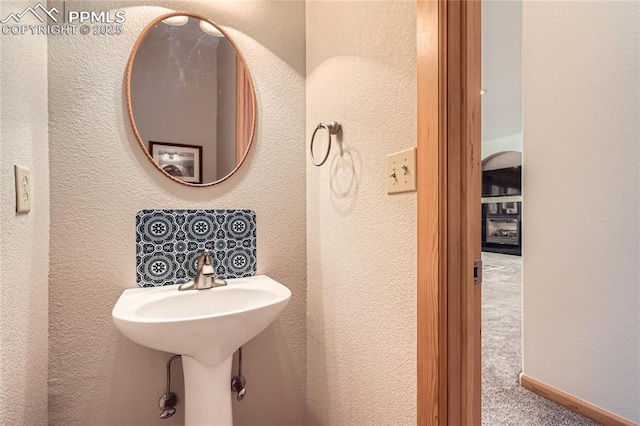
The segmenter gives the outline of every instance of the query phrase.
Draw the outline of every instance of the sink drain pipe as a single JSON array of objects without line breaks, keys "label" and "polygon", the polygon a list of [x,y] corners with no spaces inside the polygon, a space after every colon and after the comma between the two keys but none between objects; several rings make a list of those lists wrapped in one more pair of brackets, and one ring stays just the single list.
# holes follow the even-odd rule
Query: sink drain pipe
[{"label": "sink drain pipe", "polygon": [[[167,419],[173,416],[176,412],[175,406],[178,404],[178,396],[171,391],[171,363],[176,359],[181,357],[181,355],[174,355],[168,360],[166,370],[166,391],[160,398],[158,404],[161,411],[160,418],[163,419]],[[238,374],[231,379],[231,388],[233,392],[237,393],[236,397],[238,401],[242,401],[246,394],[246,379],[242,374],[242,346],[237,350],[238,356]]]},{"label": "sink drain pipe", "polygon": [[161,396],[158,403],[161,411],[160,418],[163,419],[167,419],[173,416],[176,411],[175,407],[178,403],[178,399],[177,395],[171,392],[171,365],[172,361],[176,359],[182,357],[179,355],[174,355],[168,360],[166,370],[166,390],[165,394]]}]

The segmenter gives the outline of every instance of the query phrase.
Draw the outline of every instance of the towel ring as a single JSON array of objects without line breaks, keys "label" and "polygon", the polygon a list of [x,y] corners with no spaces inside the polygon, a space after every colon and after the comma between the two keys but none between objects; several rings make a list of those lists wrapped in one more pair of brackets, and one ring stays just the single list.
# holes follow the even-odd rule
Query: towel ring
[{"label": "towel ring", "polygon": [[[332,135],[336,135],[342,131],[341,123],[333,121],[328,124],[319,123],[314,131],[312,135],[310,149],[311,158],[312,162],[315,166],[321,166],[325,163],[328,158],[331,148],[332,139]],[[327,150],[321,162],[317,162],[314,156],[313,149],[316,133],[321,129],[326,129],[328,132],[328,145]]]}]

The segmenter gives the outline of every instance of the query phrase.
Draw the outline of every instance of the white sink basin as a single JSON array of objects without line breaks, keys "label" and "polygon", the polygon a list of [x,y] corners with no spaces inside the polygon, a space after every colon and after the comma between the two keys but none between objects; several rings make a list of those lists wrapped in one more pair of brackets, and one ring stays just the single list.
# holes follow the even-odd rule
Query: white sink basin
[{"label": "white sink basin", "polygon": [[115,325],[127,337],[138,344],[154,349],[182,355],[185,380],[185,426],[232,425],[230,380],[232,355],[238,348],[261,332],[273,322],[289,301],[291,294],[290,290],[267,276],[257,276],[248,278],[230,279],[227,286],[203,290],[178,291],[178,285],[149,288],[125,289],[114,307],[112,314]]},{"label": "white sink basin", "polygon": [[154,320],[164,320],[168,318],[172,320],[189,320],[198,319],[202,317],[226,315],[255,308],[259,306],[267,306],[277,298],[276,292],[262,289],[241,287],[235,285],[231,287],[221,287],[207,291],[184,291],[177,294],[173,293],[167,297],[167,292],[160,293],[165,297],[158,298],[145,304],[141,304],[134,312],[137,317]]}]

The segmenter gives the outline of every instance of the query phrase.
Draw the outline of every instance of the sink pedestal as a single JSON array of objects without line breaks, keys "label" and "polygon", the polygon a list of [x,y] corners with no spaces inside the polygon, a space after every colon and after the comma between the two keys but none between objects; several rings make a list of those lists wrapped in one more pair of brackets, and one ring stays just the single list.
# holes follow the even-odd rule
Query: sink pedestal
[{"label": "sink pedestal", "polygon": [[212,367],[206,366],[191,357],[183,355],[182,360],[185,388],[185,426],[232,426],[232,399],[230,382],[231,378],[232,356]]},{"label": "sink pedestal", "polygon": [[232,406],[231,373],[233,352],[260,333],[274,321],[287,304],[291,296],[291,291],[281,284],[265,276],[228,279],[228,286],[194,291],[179,291],[179,284],[148,288],[125,289],[113,308],[112,317],[117,328],[131,340],[146,347],[170,353],[181,354],[185,381],[185,426],[232,426]]}]

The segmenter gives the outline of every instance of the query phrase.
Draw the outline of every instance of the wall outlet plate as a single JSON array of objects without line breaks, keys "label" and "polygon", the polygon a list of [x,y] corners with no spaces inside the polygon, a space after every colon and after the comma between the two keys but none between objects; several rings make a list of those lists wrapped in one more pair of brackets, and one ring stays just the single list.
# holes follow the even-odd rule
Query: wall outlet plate
[{"label": "wall outlet plate", "polygon": [[417,187],[416,174],[416,147],[387,156],[387,190],[388,194],[415,191]]},{"label": "wall outlet plate", "polygon": [[30,176],[30,172],[28,168],[20,165],[14,165],[16,198],[16,212],[21,213],[26,213],[30,212],[31,207]]}]

